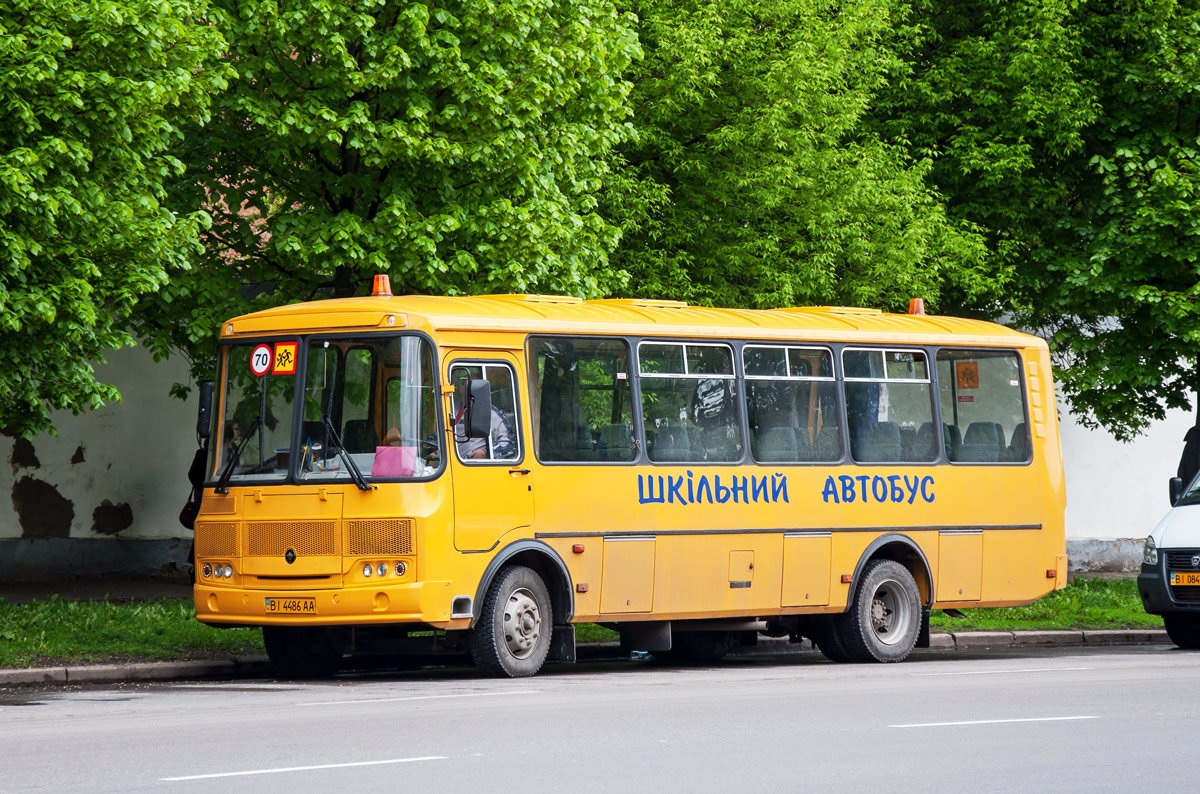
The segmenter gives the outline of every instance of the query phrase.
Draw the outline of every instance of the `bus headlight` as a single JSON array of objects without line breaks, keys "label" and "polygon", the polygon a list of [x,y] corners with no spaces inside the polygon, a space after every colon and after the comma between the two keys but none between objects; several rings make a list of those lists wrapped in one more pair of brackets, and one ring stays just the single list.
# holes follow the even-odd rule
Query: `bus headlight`
[{"label": "bus headlight", "polygon": [[374,574],[374,569],[371,563],[365,563],[363,567],[362,572],[364,577],[370,577]]},{"label": "bus headlight", "polygon": [[1143,553],[1143,564],[1151,566],[1157,565],[1158,561],[1158,551],[1154,540],[1152,536],[1147,536],[1144,546]]},{"label": "bus headlight", "polygon": [[226,578],[232,578],[234,572],[232,566],[226,563],[223,570],[223,576]]},{"label": "bus headlight", "polygon": [[401,577],[406,573],[407,567],[405,562],[401,561],[395,564],[395,570],[396,576]]},{"label": "bus headlight", "polygon": [[213,572],[213,568],[211,564],[205,563],[202,567],[202,573],[203,577],[208,578],[212,576]]}]

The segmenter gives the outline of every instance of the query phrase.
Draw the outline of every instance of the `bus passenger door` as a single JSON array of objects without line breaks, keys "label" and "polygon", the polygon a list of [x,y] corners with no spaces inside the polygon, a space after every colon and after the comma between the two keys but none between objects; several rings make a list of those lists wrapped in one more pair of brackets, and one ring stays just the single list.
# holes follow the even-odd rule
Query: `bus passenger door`
[{"label": "bus passenger door", "polygon": [[457,402],[461,389],[456,388],[450,398],[449,424],[453,427],[451,462],[454,499],[454,531],[455,547],[462,552],[492,549],[504,534],[516,528],[532,525],[534,510],[531,467],[527,464],[532,452],[525,449],[521,421],[515,358],[506,354],[489,351],[486,358],[457,358],[448,368],[448,384],[457,387],[468,379],[486,378],[491,388],[491,432],[487,438],[466,439],[461,423],[461,407]]}]

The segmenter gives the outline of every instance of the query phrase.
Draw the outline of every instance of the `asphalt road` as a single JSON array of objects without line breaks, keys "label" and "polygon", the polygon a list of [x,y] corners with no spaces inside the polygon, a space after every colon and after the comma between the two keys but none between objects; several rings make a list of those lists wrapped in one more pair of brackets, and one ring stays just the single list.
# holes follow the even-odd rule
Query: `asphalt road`
[{"label": "asphalt road", "polygon": [[362,674],[322,683],[258,680],[73,688],[0,690],[0,792],[363,792],[696,792],[773,791],[988,792],[1196,790],[1195,750],[1200,731],[1200,655],[1164,645],[1133,648],[925,652],[900,665],[834,665],[815,654],[733,660],[711,668],[666,668],[640,662],[556,666],[529,680],[487,680],[470,668]]}]

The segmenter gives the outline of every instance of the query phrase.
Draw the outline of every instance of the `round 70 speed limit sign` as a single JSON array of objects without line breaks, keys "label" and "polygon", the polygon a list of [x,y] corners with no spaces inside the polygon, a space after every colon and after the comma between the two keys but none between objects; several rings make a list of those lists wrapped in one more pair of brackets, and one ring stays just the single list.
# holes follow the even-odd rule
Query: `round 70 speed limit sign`
[{"label": "round 70 speed limit sign", "polygon": [[271,347],[266,344],[260,344],[253,349],[251,360],[251,368],[254,374],[258,376],[263,376],[270,370],[273,357]]}]

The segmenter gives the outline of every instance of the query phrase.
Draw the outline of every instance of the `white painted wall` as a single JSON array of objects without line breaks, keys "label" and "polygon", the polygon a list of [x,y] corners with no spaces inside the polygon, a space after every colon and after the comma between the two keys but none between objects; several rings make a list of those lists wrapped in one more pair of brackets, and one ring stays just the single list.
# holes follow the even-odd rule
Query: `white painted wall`
[{"label": "white painted wall", "polygon": [[[32,442],[41,466],[37,469],[0,466],[0,492],[7,494],[21,477],[32,476],[51,484],[76,507],[70,533],[71,538],[92,538],[92,511],[106,499],[114,504],[129,503],[134,523],[118,537],[132,539],[192,538],[176,519],[189,490],[185,475],[195,449],[195,398],[185,404],[168,396],[171,383],[188,379],[186,364],[180,359],[155,364],[147,351],[136,348],[113,351],[97,370],[100,379],[117,385],[125,401],[79,417],[63,412],[55,416],[59,436],[41,436]],[[1167,481],[1176,471],[1184,434],[1192,419],[1190,412],[1175,411],[1136,441],[1124,445],[1102,431],[1085,430],[1061,409],[1061,431],[1068,496],[1066,520],[1069,540],[1143,538],[1167,509]],[[21,538],[21,529],[11,499],[0,499],[0,539]],[[0,454],[6,462],[11,459],[13,439],[0,436]],[[69,462],[79,446],[84,448],[84,463]]]},{"label": "white painted wall", "polygon": [[[196,399],[186,404],[169,396],[171,383],[188,381],[187,364],[180,358],[156,364],[144,348],[129,348],[110,352],[106,363],[95,366],[99,380],[116,385],[124,401],[77,417],[66,411],[53,415],[59,435],[34,438],[31,443],[41,467],[33,468],[0,465],[0,493],[11,494],[14,483],[29,475],[54,486],[60,495],[74,504],[74,516],[70,529],[70,538],[92,538],[93,512],[105,499],[115,505],[126,503],[132,508],[132,525],[119,533],[119,538],[136,539],[191,538],[191,533],[180,526],[176,518],[190,490],[186,477],[195,449]],[[22,530],[11,498],[0,498],[0,539],[21,538]],[[0,454],[5,462],[11,462],[14,439],[0,435]],[[78,448],[83,447],[83,463],[70,463]]]},{"label": "white painted wall", "polygon": [[1165,420],[1154,424],[1146,434],[1129,443],[1121,443],[1105,432],[1089,430],[1080,425],[1060,406],[1060,428],[1067,492],[1066,529],[1068,539],[1143,539],[1168,509],[1168,480],[1176,474],[1186,432],[1195,419],[1191,411],[1169,411]]}]

